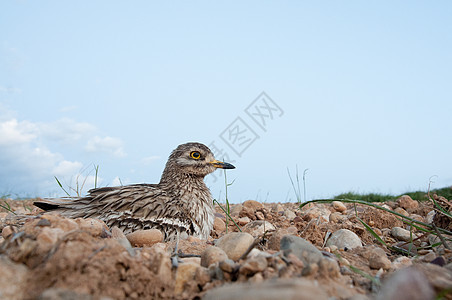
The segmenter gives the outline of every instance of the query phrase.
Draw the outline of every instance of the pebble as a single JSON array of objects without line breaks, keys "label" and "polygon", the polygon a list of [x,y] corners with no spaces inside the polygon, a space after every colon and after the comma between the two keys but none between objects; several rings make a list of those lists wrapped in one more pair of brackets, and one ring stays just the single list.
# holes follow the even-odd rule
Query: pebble
[{"label": "pebble", "polygon": [[44,251],[50,250],[53,246],[58,240],[61,237],[66,233],[60,228],[43,227],[42,229],[37,236],[36,239],[40,248],[44,249]]},{"label": "pebble", "polygon": [[334,245],[339,248],[343,248],[352,249],[358,247],[362,247],[362,242],[360,238],[353,232],[347,229],[341,229],[336,231],[331,235],[326,244],[326,246],[330,246]]},{"label": "pebble", "polygon": [[85,218],[87,219],[82,218],[78,218],[74,220],[78,225],[80,229],[88,232],[93,236],[98,237],[96,236],[101,236],[104,230],[108,230],[108,228],[104,222],[98,219],[90,218]]},{"label": "pebble", "polygon": [[229,273],[233,273],[237,267],[237,265],[233,260],[229,259],[225,259],[225,260],[219,262],[219,268],[223,271]]},{"label": "pebble", "polygon": [[126,235],[127,238],[131,244],[135,247],[152,246],[152,245],[163,241],[163,235],[160,230],[154,229],[149,229],[145,230],[138,230]]},{"label": "pebble", "polygon": [[434,217],[436,213],[433,209],[432,211],[429,212],[426,217],[426,221],[429,225],[430,224],[433,222]]},{"label": "pebble", "polygon": [[270,280],[257,283],[242,283],[230,285],[225,285],[208,291],[203,298],[203,300],[231,300],[242,299],[253,300],[276,299],[289,299],[310,300],[314,299],[319,300],[327,300],[328,297],[324,289],[314,284],[309,280],[296,278],[298,279],[290,279],[274,281]]},{"label": "pebble", "polygon": [[429,263],[432,261],[436,258],[436,256],[435,252],[431,251],[428,251],[428,253],[421,256],[419,258],[421,261]]},{"label": "pebble", "polygon": [[327,257],[323,257],[318,264],[319,266],[319,271],[318,271],[321,278],[339,278],[340,276],[340,269],[339,265],[336,260]]},{"label": "pebble", "polygon": [[249,217],[245,216],[246,217],[242,217],[237,220],[238,225],[243,226],[247,224],[251,221]]},{"label": "pebble", "polygon": [[14,231],[12,227],[13,226],[7,226],[2,229],[2,236],[5,240],[6,239],[11,235],[15,232]]},{"label": "pebble", "polygon": [[416,237],[416,236],[413,232],[411,237],[410,231],[400,227],[393,227],[391,230],[391,235],[395,238],[402,241],[409,242],[412,240],[410,239],[415,239]]},{"label": "pebble", "polygon": [[286,235],[281,239],[280,244],[280,248],[283,252],[286,257],[290,254],[292,254],[299,258],[303,263],[307,266],[314,263],[318,263],[322,259],[323,255],[316,247],[306,240],[300,237],[291,235]]},{"label": "pebble", "polygon": [[380,291],[376,297],[376,300],[401,299],[435,299],[435,293],[432,287],[423,273],[411,267],[399,270],[398,270],[385,281]]},{"label": "pebble", "polygon": [[240,267],[239,272],[241,274],[248,276],[255,274],[255,273],[264,271],[267,267],[268,266],[267,259],[262,256],[258,256],[253,258],[249,259]]},{"label": "pebble", "polygon": [[386,252],[382,249],[378,247],[375,247],[369,250],[369,264],[370,268],[379,270],[377,269],[389,270],[392,266],[391,262],[387,257]]},{"label": "pebble", "polygon": [[333,201],[332,204],[333,208],[338,212],[342,212],[341,213],[346,211],[347,209],[346,207],[342,202],[338,201]]},{"label": "pebble", "polygon": [[400,214],[404,216],[407,216],[408,218],[409,214],[405,209],[404,209],[400,207],[399,207],[394,210],[395,212]]},{"label": "pebble", "polygon": [[343,215],[339,212],[334,212],[330,214],[329,218],[329,222],[334,223],[342,223],[347,220],[347,216]]},{"label": "pebble", "polygon": [[243,207],[248,208],[254,210],[256,210],[264,207],[263,204],[257,201],[253,200],[246,200],[248,201],[244,201],[242,204]]},{"label": "pebble", "polygon": [[245,225],[242,229],[243,232],[246,232],[250,234],[254,237],[262,236],[266,231],[275,231],[276,229],[274,225],[267,221],[261,220],[257,220],[249,223]]},{"label": "pebble", "polygon": [[283,206],[279,203],[277,203],[273,208],[272,210],[277,213],[282,212],[284,212],[285,211]]},{"label": "pebble", "polygon": [[209,267],[212,264],[226,260],[228,257],[227,255],[221,248],[213,246],[209,246],[201,255],[201,266],[205,267]]},{"label": "pebble", "polygon": [[224,232],[226,229],[226,225],[224,221],[220,218],[216,217],[214,220],[214,222],[213,229],[218,232]]},{"label": "pebble", "polygon": [[253,236],[248,233],[243,232],[241,233],[237,232],[233,232],[225,235],[216,241],[216,246],[224,250],[228,257],[234,261],[239,259],[251,245],[254,241]]},{"label": "pebble", "polygon": [[411,198],[411,197],[407,195],[404,195],[397,199],[398,206],[403,208],[406,209],[415,209],[419,207],[419,203]]},{"label": "pebble", "polygon": [[177,296],[178,295],[182,294],[186,288],[186,283],[194,281],[197,271],[198,268],[200,268],[199,265],[191,263],[184,263],[179,265],[177,269],[175,283],[174,292]]},{"label": "pebble", "polygon": [[26,282],[26,278],[29,273],[28,268],[24,264],[16,263],[14,262],[4,255],[0,255],[0,299],[24,299],[25,295],[24,294],[27,288]]},{"label": "pebble", "polygon": [[322,223],[328,222],[329,220],[329,216],[331,213],[331,211],[324,207],[317,206],[310,208],[304,212],[304,216],[303,219],[307,221],[311,221],[313,219],[317,219]]},{"label": "pebble", "polygon": [[230,215],[233,217],[238,217],[243,207],[242,204],[236,204],[230,207]]},{"label": "pebble", "polygon": [[413,265],[411,268],[420,271],[424,274],[428,281],[436,290],[441,291],[452,288],[452,272],[447,269],[448,268],[441,267],[437,265],[429,263],[421,263]]},{"label": "pebble", "polygon": [[132,253],[133,251],[131,243],[129,241],[123,232],[119,227],[115,226],[111,229],[112,238],[117,240],[121,246],[122,245],[129,253]]},{"label": "pebble", "polygon": [[296,215],[292,210],[288,209],[285,209],[283,215],[289,220],[293,220],[296,216]]},{"label": "pebble", "polygon": [[408,267],[412,265],[413,263],[411,259],[405,256],[401,256],[397,258],[392,262],[392,268],[395,269],[400,269]]}]

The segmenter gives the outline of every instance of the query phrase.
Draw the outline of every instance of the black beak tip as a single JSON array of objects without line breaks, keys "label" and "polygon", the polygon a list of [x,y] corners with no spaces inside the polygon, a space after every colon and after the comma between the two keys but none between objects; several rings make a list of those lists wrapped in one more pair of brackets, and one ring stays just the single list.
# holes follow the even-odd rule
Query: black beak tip
[{"label": "black beak tip", "polygon": [[235,166],[229,163],[224,163],[224,164],[223,168],[226,169],[235,169]]}]

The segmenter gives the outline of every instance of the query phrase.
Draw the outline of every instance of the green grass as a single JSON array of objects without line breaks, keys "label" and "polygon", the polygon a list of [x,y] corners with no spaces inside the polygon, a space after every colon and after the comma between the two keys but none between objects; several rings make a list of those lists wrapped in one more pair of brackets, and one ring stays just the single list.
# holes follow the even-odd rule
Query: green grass
[{"label": "green grass", "polygon": [[[420,201],[424,201],[428,200],[428,191],[415,191],[413,192],[408,192],[398,195],[385,194],[371,193],[364,194],[351,192],[345,193],[340,194],[332,198],[335,199],[341,199],[358,200],[362,200],[368,202],[378,202],[393,201],[403,195],[409,195],[412,199]],[[436,194],[444,197],[448,199],[452,199],[452,187],[443,187],[445,188],[434,189],[430,191],[430,194]]]}]

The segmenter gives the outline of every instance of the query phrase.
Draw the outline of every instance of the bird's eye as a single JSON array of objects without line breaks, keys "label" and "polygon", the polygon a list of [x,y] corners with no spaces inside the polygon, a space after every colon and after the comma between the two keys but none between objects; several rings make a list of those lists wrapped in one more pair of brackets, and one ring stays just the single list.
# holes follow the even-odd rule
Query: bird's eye
[{"label": "bird's eye", "polygon": [[190,153],[190,157],[194,159],[200,159],[201,156],[199,152],[195,151],[194,151]]}]

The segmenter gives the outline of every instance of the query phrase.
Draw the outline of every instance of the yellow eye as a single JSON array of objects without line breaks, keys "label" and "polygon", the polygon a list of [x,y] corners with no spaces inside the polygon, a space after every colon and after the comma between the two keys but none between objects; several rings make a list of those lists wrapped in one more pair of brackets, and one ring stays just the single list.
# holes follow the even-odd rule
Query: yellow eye
[{"label": "yellow eye", "polygon": [[201,156],[199,152],[195,151],[194,151],[190,153],[190,157],[194,159],[200,159]]}]

